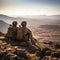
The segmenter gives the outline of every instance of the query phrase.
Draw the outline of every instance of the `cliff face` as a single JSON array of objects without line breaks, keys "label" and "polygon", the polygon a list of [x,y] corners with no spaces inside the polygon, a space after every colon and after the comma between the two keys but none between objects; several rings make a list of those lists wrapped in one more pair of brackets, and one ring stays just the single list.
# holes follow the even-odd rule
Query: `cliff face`
[{"label": "cliff face", "polygon": [[9,24],[1,20],[0,21],[0,32],[6,33],[8,28]]}]

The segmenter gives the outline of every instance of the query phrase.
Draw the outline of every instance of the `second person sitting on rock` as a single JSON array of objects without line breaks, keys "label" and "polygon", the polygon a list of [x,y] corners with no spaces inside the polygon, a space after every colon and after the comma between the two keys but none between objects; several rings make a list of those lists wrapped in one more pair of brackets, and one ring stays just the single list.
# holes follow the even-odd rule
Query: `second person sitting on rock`
[{"label": "second person sitting on rock", "polygon": [[30,31],[31,30],[26,27],[27,23],[26,21],[22,21],[21,26],[18,28],[17,33],[17,39],[21,42],[26,42],[28,44],[30,40],[30,43],[33,38],[32,37],[32,32]]}]

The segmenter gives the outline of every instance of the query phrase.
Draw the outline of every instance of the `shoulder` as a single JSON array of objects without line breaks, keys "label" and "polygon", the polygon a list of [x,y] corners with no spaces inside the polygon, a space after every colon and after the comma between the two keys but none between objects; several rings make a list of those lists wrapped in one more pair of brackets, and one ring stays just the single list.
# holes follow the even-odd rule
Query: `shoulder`
[{"label": "shoulder", "polygon": [[31,33],[31,31],[28,27],[27,30],[27,31]]}]

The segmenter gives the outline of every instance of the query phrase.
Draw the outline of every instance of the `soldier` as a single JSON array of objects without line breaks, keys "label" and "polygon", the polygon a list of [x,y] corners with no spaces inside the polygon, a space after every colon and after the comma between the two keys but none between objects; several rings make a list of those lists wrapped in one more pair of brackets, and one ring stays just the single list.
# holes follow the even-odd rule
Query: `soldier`
[{"label": "soldier", "polygon": [[20,26],[17,32],[17,39],[21,41],[22,42],[26,42],[28,44],[30,40],[31,42],[32,38],[32,32],[30,31],[31,30],[26,27],[27,23],[28,22],[24,21],[21,23],[21,28]]},{"label": "soldier", "polygon": [[13,21],[12,25],[12,29],[13,33],[12,32],[13,36],[12,39],[17,40],[17,29],[18,29],[17,25],[17,21]]},{"label": "soldier", "polygon": [[8,38],[12,40],[16,40],[17,38],[16,39],[17,35],[17,28],[18,30],[17,25],[17,21],[13,21],[12,24],[11,26],[10,24],[10,28],[9,26],[8,31],[6,35],[6,38]]}]

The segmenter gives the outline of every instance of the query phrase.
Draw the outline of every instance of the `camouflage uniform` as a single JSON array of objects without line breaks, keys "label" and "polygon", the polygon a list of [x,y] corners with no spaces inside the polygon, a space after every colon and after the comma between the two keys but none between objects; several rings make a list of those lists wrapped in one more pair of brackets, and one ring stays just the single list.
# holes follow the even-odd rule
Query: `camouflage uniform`
[{"label": "camouflage uniform", "polygon": [[6,38],[8,38],[12,40],[16,40],[17,38],[16,39],[17,35],[17,28],[18,30],[17,26],[17,22],[15,21],[14,20],[11,26],[10,24],[10,28],[9,26],[8,31],[6,35]]},{"label": "camouflage uniform", "polygon": [[17,34],[19,37],[17,39],[22,42],[26,42],[27,43],[32,40],[32,31],[31,33],[30,29],[27,28],[26,25],[27,24],[26,21],[23,21],[21,24],[22,27],[19,27],[20,31],[19,29],[20,33],[18,31]]},{"label": "camouflage uniform", "polygon": [[27,40],[32,39],[32,34],[30,30],[26,27],[21,27],[23,34],[23,39],[21,40],[25,41],[29,41]]}]

